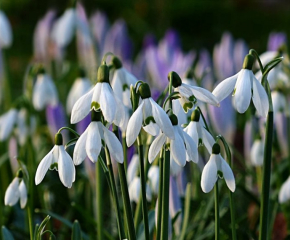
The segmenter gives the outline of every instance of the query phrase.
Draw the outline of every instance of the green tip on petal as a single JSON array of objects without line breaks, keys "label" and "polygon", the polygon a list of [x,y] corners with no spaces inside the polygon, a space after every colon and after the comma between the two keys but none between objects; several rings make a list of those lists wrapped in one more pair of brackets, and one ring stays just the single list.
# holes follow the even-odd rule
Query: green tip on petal
[{"label": "green tip on petal", "polygon": [[191,109],[192,108],[194,104],[192,102],[188,102],[186,103],[182,106],[185,112],[187,113],[189,109]]},{"label": "green tip on petal", "polygon": [[45,74],[46,72],[43,66],[40,66],[37,71],[37,74]]},{"label": "green tip on petal", "polygon": [[97,111],[93,110],[91,112],[91,121],[101,121],[101,115],[102,117],[101,111]]},{"label": "green tip on petal", "polygon": [[178,119],[176,115],[174,114],[170,114],[169,117],[173,126],[179,125],[178,124]]},{"label": "green tip on petal", "polygon": [[244,59],[243,65],[243,69],[253,70],[252,69],[253,65],[255,61],[255,57],[251,54],[247,54]]},{"label": "green tip on petal", "polygon": [[142,99],[150,98],[151,96],[151,91],[149,85],[146,83],[141,83],[138,89],[138,91]]},{"label": "green tip on petal", "polygon": [[192,113],[191,116],[191,121],[199,122],[200,117],[200,113],[199,110],[195,109]]},{"label": "green tip on petal", "polygon": [[16,174],[17,178],[23,179],[21,178],[23,178],[23,173],[22,169],[19,169]]},{"label": "green tip on petal", "polygon": [[55,136],[55,145],[63,145],[63,138],[61,133],[56,133]]},{"label": "green tip on petal", "polygon": [[109,68],[106,64],[102,64],[98,69],[97,78],[97,82],[103,83],[104,82],[109,83]]},{"label": "green tip on petal", "polygon": [[112,64],[113,64],[115,69],[119,69],[122,68],[122,63],[120,59],[118,57],[114,56],[112,60]]},{"label": "green tip on petal", "polygon": [[217,154],[215,155],[220,154],[220,145],[217,143],[215,143],[212,148],[212,154]]},{"label": "green tip on petal", "polygon": [[181,87],[182,81],[180,77],[176,72],[172,71],[168,74],[168,80],[169,82],[171,78],[172,80],[172,86],[175,88],[179,87],[180,85]]},{"label": "green tip on petal", "polygon": [[100,104],[97,102],[93,101],[91,104],[91,109],[98,110],[100,109]]}]

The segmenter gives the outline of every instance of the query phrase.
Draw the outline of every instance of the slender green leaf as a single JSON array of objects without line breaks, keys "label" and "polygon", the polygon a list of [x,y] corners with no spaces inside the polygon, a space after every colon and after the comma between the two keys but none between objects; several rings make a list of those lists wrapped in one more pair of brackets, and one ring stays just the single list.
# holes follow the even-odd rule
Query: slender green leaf
[{"label": "slender green leaf", "polygon": [[4,226],[2,226],[2,236],[4,240],[14,240],[13,236],[12,235],[8,229]]},{"label": "slender green leaf", "polygon": [[76,220],[75,220],[73,225],[72,232],[72,238],[70,239],[75,240],[82,240],[82,236],[81,229],[79,222]]}]

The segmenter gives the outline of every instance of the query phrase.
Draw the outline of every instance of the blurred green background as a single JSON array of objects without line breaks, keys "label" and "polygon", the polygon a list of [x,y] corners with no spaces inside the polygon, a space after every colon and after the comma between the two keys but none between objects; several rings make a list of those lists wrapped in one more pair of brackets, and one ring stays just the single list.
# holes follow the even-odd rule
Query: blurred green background
[{"label": "blurred green background", "polygon": [[[130,0],[115,1],[111,0],[101,0],[99,1],[89,0],[82,1],[89,16],[97,9],[105,11],[112,24],[117,18],[123,18],[127,23],[130,36],[133,40],[134,44],[134,53],[137,54],[142,44],[143,38],[146,33],[153,33],[159,40],[168,28],[172,28],[176,30],[180,33],[183,50],[206,48],[212,52],[214,44],[220,40],[221,36],[224,31],[230,31],[235,39],[242,38],[247,41],[249,48],[255,48],[259,53],[266,50],[268,36],[271,31],[283,31],[288,34],[290,30],[290,0],[284,0],[181,0],[177,1],[171,0],[138,0],[134,1]],[[47,10],[52,8],[57,10],[60,15],[70,5],[72,1],[54,0],[1,0],[0,7],[6,14],[11,22],[13,30],[13,45],[5,53],[9,66],[13,74],[10,79],[22,79],[26,67],[32,56],[32,46],[33,32],[37,22],[45,14]]]}]

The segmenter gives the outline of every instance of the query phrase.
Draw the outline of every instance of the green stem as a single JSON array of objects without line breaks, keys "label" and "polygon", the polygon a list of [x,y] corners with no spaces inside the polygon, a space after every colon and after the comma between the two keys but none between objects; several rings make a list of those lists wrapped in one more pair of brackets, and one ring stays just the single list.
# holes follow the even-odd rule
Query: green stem
[{"label": "green stem", "polygon": [[215,240],[219,240],[220,238],[219,231],[220,227],[219,210],[219,198],[218,185],[218,181],[217,179],[214,190],[215,198]]},{"label": "green stem", "polygon": [[271,163],[272,153],[273,131],[273,111],[269,111],[268,114],[267,119],[266,130],[265,147],[263,169],[262,191],[261,200],[260,222],[260,234],[259,239],[262,240],[267,240],[268,238],[268,226],[269,204],[270,183],[271,173]]},{"label": "green stem", "polygon": [[96,187],[96,204],[97,228],[97,233],[98,239],[103,239],[103,199],[102,197],[103,193],[102,184],[103,186],[102,176],[101,161],[98,161],[95,166],[96,170],[96,183],[95,181]]},{"label": "green stem", "polygon": [[29,225],[30,239],[31,240],[33,240],[34,239],[33,234],[34,234],[33,229],[33,222],[32,215],[33,217],[32,212],[32,210],[28,204],[27,208],[27,212]]},{"label": "green stem", "polygon": [[160,154],[159,163],[159,184],[158,201],[158,205],[157,222],[157,234],[156,239],[160,239],[161,231],[161,223],[162,209],[163,195],[163,176],[164,158],[164,148],[162,148],[162,150]]},{"label": "green stem", "polygon": [[191,183],[188,183],[186,188],[186,192],[185,197],[186,197],[185,202],[184,213],[184,217],[182,225],[181,235],[180,236],[180,240],[186,239],[185,238],[186,232],[190,217],[190,213],[191,197],[191,192],[192,188]]},{"label": "green stem", "polygon": [[263,65],[261,61],[257,52],[253,49],[252,49],[248,52],[251,54],[255,56],[258,61],[262,74],[264,71]]},{"label": "green stem", "polygon": [[110,156],[109,151],[107,147],[105,147],[105,151],[107,163],[107,165],[109,172],[109,179],[111,187],[113,197],[113,201],[116,209],[117,215],[118,230],[120,239],[125,239],[125,237],[123,225],[122,221],[120,208],[119,205],[117,192],[116,187],[113,170]]},{"label": "green stem", "polygon": [[146,190],[146,179],[144,165],[144,160],[143,147],[142,142],[140,134],[137,139],[138,145],[139,160],[140,166],[140,171],[141,187],[142,203],[143,217],[144,225],[145,239],[147,240],[150,238],[149,233],[148,213],[147,209]]},{"label": "green stem", "polygon": [[58,132],[59,133],[61,133],[61,131],[66,129],[67,130],[68,130],[74,134],[78,137],[80,137],[80,135],[74,130],[68,127],[63,127],[59,129]]},{"label": "green stem", "polygon": [[[126,137],[124,137],[126,136],[122,137],[122,145],[123,149],[124,163],[125,175],[127,172],[128,165],[127,152]],[[118,138],[118,135],[117,136]]]},{"label": "green stem", "polygon": [[170,152],[166,150],[165,155],[164,165],[163,172],[163,189],[162,208],[162,214],[161,233],[161,239],[168,239],[168,229],[169,209],[169,192],[170,172]]}]

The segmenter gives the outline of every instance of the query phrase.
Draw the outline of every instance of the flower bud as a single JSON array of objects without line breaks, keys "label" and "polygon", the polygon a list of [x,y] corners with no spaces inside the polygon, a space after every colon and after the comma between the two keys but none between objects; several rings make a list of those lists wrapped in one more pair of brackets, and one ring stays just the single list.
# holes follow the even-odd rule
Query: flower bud
[{"label": "flower bud", "polygon": [[109,83],[109,69],[107,65],[106,64],[102,64],[98,69],[97,78],[97,82],[101,82],[100,83],[104,82]]},{"label": "flower bud", "polygon": [[212,154],[217,154],[215,155],[220,154],[220,147],[218,143],[215,143],[212,148]]},{"label": "flower bud", "polygon": [[169,117],[173,126],[179,125],[178,124],[178,119],[176,115],[175,114],[171,114]]},{"label": "flower bud", "polygon": [[172,86],[175,88],[179,87],[180,85],[181,87],[182,81],[180,77],[176,72],[172,71],[168,74],[168,80],[169,82],[171,78],[172,80]]},{"label": "flower bud", "polygon": [[112,60],[112,64],[113,64],[115,69],[119,69],[122,68],[122,63],[120,59],[115,56],[114,56]]},{"label": "flower bud", "polygon": [[138,91],[142,99],[150,98],[151,96],[151,91],[149,85],[147,83],[144,83],[140,84],[140,85],[138,89]]},{"label": "flower bud", "polygon": [[191,116],[191,121],[199,122],[200,117],[200,113],[199,110],[195,109],[192,113]]},{"label": "flower bud", "polygon": [[63,138],[61,133],[56,133],[55,136],[55,145],[63,145]]},{"label": "flower bud", "polygon": [[243,65],[243,69],[253,70],[252,69],[253,65],[255,61],[255,57],[251,54],[247,54],[244,59]]}]

